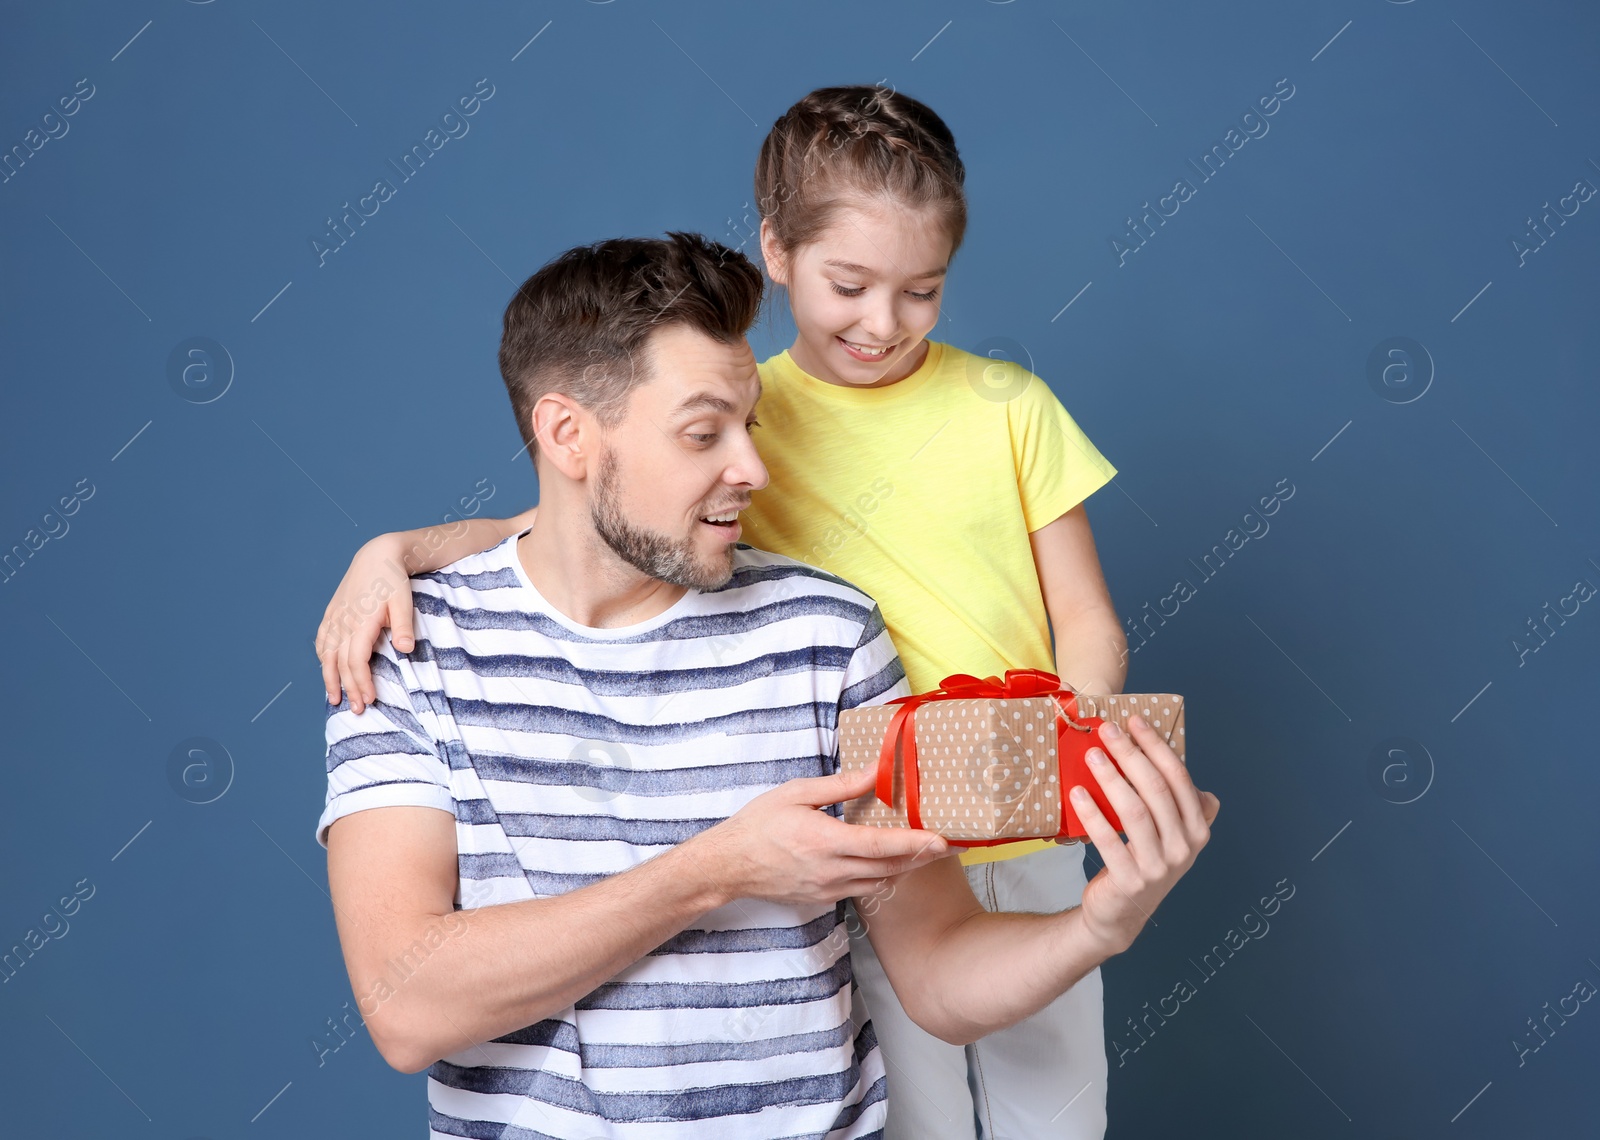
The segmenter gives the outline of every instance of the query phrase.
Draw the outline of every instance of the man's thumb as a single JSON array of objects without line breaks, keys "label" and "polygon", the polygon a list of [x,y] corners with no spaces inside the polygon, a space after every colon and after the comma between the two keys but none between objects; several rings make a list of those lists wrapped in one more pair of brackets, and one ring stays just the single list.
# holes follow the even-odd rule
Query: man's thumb
[{"label": "man's thumb", "polygon": [[869,766],[862,769],[843,769],[829,776],[813,778],[804,781],[800,802],[813,806],[823,806],[857,798],[868,793],[873,787],[876,776],[876,766]]}]

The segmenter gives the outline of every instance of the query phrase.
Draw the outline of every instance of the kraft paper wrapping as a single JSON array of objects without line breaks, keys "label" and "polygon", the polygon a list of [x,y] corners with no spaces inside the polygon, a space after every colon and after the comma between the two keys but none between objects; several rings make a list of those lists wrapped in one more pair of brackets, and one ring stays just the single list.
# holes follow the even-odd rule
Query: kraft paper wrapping
[{"label": "kraft paper wrapping", "polygon": [[[921,705],[913,715],[920,785],[919,804],[923,827],[954,840],[1049,838],[1061,832],[1061,801],[1056,722],[1061,707],[1050,697],[936,700]],[[1127,716],[1138,713],[1161,734],[1181,759],[1186,755],[1183,698],[1173,694],[1077,695],[1080,717],[1097,716],[1126,728]],[[877,767],[885,732],[897,706],[883,705],[848,710],[839,716],[840,769],[847,771]],[[843,818],[849,823],[886,827],[909,827],[905,805],[902,760],[896,749],[892,807],[881,802],[873,792],[843,804]]]}]

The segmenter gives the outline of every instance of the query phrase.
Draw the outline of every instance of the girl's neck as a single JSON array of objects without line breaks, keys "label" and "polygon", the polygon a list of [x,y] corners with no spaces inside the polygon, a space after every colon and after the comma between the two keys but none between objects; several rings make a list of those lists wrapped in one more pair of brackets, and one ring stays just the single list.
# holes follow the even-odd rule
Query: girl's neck
[{"label": "girl's neck", "polygon": [[896,384],[914,374],[926,361],[930,343],[925,336],[912,351],[888,370],[884,376],[870,383],[851,382],[840,377],[813,354],[803,338],[798,337],[789,350],[790,357],[799,368],[808,374],[831,385],[849,388],[881,388]]}]

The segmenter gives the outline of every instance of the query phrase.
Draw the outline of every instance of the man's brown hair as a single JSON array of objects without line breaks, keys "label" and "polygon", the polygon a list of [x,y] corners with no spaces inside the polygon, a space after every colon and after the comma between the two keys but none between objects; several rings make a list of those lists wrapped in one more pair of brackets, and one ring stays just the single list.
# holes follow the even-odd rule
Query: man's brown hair
[{"label": "man's brown hair", "polygon": [[743,254],[693,233],[670,232],[665,239],[635,238],[613,239],[571,249],[548,262],[524,282],[506,307],[499,362],[520,430],[531,455],[536,454],[531,411],[542,396],[552,392],[565,393],[609,427],[622,419],[632,389],[652,377],[648,340],[654,329],[674,325],[689,327],[724,345],[742,340],[758,313],[763,287],[762,275]]}]

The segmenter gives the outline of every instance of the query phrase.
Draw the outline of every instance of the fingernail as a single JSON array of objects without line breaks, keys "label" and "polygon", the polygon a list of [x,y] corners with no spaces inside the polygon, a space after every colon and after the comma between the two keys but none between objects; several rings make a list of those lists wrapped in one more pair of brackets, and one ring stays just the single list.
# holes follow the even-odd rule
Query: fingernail
[{"label": "fingernail", "polygon": [[1145,727],[1145,722],[1142,717],[1137,714],[1132,714],[1128,719],[1129,727]]},{"label": "fingernail", "polygon": [[1073,800],[1080,804],[1085,804],[1091,801],[1091,798],[1087,791],[1081,786],[1076,786],[1071,789],[1070,795]]},{"label": "fingernail", "polygon": [[1114,739],[1122,735],[1122,730],[1118,725],[1110,721],[1106,721],[1100,728],[1100,734],[1103,738],[1110,739]]},{"label": "fingernail", "polygon": [[1089,764],[1096,766],[1101,766],[1106,763],[1106,759],[1105,755],[1099,748],[1089,750],[1086,757]]}]

